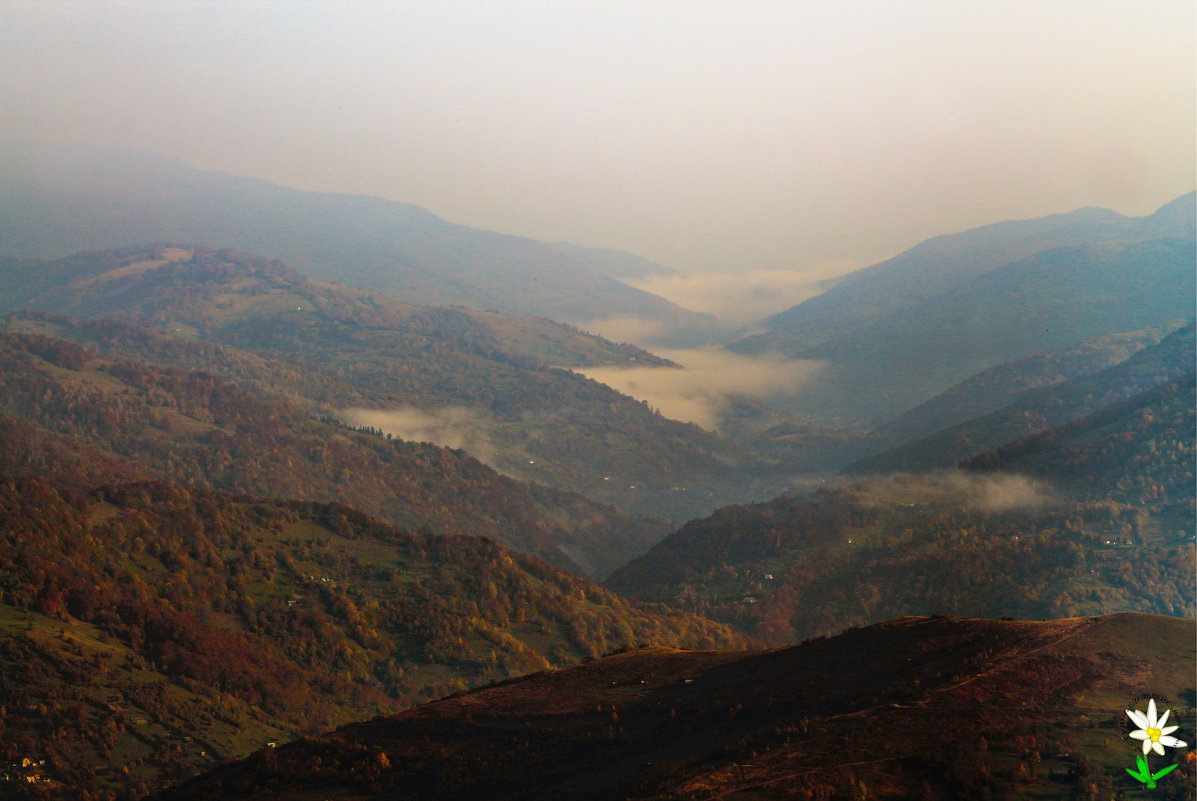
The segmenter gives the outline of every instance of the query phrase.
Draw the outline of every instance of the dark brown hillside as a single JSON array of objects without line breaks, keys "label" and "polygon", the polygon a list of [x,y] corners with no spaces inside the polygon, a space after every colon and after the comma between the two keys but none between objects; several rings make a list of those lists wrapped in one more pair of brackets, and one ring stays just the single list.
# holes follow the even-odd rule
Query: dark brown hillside
[{"label": "dark brown hillside", "polygon": [[[1153,692],[1169,697],[1174,721],[1193,739],[1194,622],[1143,615],[1121,615],[1037,623],[909,617],[776,651],[700,653],[655,648],[614,655],[597,662],[472,692],[255,755],[159,795],[155,799],[313,800],[422,799],[485,801],[491,799],[644,799],[886,799],[1107,798],[1120,791],[1141,798],[1123,768],[1134,765],[1135,750],[1118,728],[1121,713],[1136,693]],[[1193,764],[1185,748],[1170,754],[1183,765],[1151,797],[1192,798]]]},{"label": "dark brown hillside", "polygon": [[0,415],[0,476],[39,476],[75,489],[88,489],[102,484],[121,483],[142,479],[147,477],[128,464],[86,446],[72,437],[51,434],[26,421],[19,422]]},{"label": "dark brown hillside", "polygon": [[[0,480],[0,757],[6,766],[33,757],[53,784],[33,788],[31,798],[125,800],[262,746],[514,675],[561,666],[645,640],[689,647],[735,647],[743,642],[727,628],[692,616],[636,604],[486,539],[403,532],[344,506],[293,502],[269,502],[159,483],[124,484],[80,493],[38,478]],[[9,797],[13,784],[0,784],[0,797]]]},{"label": "dark brown hillside", "polygon": [[[100,455],[87,468],[110,481],[137,475],[239,493],[347,503],[407,528],[426,528],[436,533],[490,536],[562,566],[603,574],[665,534],[664,523],[629,516],[572,494],[508,479],[463,453],[431,445],[399,441],[314,419],[286,400],[256,395],[208,374],[107,359],[72,343],[40,336],[0,333],[0,414],[15,422],[2,463],[15,472],[42,474],[82,460],[62,437]],[[47,436],[34,443],[35,431]]]}]

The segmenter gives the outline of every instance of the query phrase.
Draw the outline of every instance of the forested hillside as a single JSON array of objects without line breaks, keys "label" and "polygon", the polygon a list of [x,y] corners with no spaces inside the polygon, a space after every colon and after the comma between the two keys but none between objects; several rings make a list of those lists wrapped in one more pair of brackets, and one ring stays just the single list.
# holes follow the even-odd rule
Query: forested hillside
[{"label": "forested hillside", "polygon": [[813,498],[785,497],[763,504],[725,508],[707,519],[693,521],[617,572],[605,584],[616,592],[672,604],[738,625],[766,641],[778,644],[908,614],[944,613],[964,616],[1042,619],[1128,610],[1193,617],[1194,548],[1191,530],[1172,528],[1170,509],[1136,506],[1108,499],[1079,501],[1058,494],[1051,486],[1016,476],[983,476],[953,472],[870,481],[818,492]]},{"label": "forested hillside", "polygon": [[[292,395],[319,408],[353,395],[384,420],[401,420],[413,410],[472,440],[473,450],[507,475],[566,489],[640,513],[682,520],[747,496],[767,497],[779,491],[785,480],[761,480],[759,463],[739,446],[695,426],[666,419],[646,406],[601,384],[550,365],[668,364],[636,348],[614,345],[547,321],[531,321],[458,309],[413,307],[373,294],[311,282],[279,263],[222,251],[158,246],[87,254],[55,262],[25,262],[0,269],[4,309],[44,308],[86,317],[116,316],[190,339],[225,344],[300,366],[286,379],[277,368],[268,372],[279,379],[271,394]],[[225,375],[219,363],[209,357],[209,370]],[[231,369],[239,379],[247,374],[243,365]],[[307,381],[304,372],[320,374],[321,380]],[[172,351],[159,347],[159,358],[170,358]]]},{"label": "forested hillside", "polygon": [[962,467],[979,472],[1015,473],[1045,478],[1074,497],[1090,500],[1107,498],[1150,510],[1158,526],[1183,534],[1197,530],[1194,514],[1195,449],[1194,432],[1197,428],[1197,388],[1193,372],[1071,424],[1012,441],[998,449],[963,462]]},{"label": "forested hillside", "polygon": [[483,538],[407,533],[341,505],[252,500],[162,483],[123,484],[80,493],[41,478],[2,479],[0,487],[0,756],[7,765],[32,757],[36,774],[52,781],[31,789],[36,799],[129,799],[177,778],[280,741],[506,677],[568,663],[645,641],[689,647],[730,647],[741,642],[727,627],[660,608],[647,609]]},{"label": "forested hillside", "polygon": [[124,466],[115,477],[133,475],[240,493],[350,504],[404,527],[426,529],[434,533],[489,536],[579,572],[603,574],[663,536],[667,529],[662,522],[632,517],[572,494],[506,478],[464,453],[424,443],[407,442],[314,419],[285,399],[259,396],[208,374],[104,358],[75,344],[38,335],[0,334],[0,415],[9,418],[5,460],[14,471],[43,474],[56,469],[56,459],[66,454],[72,466],[58,474],[79,471],[79,454],[68,441],[99,453],[102,466],[84,468],[103,476],[113,462]]},{"label": "forested hillside", "polygon": [[1139,378],[1157,377],[1162,366],[1187,368],[1187,373],[1061,427],[1017,440],[965,463],[962,470],[886,476],[823,488],[809,497],[782,497],[765,504],[729,507],[704,520],[692,521],[612,576],[607,583],[618,592],[672,603],[737,624],[770,642],[781,642],[901,615],[932,612],[985,617],[1009,616],[1038,619],[1131,610],[1191,617],[1194,613],[1194,429],[1196,425],[1191,325],[1109,371],[1120,371],[1091,386],[1076,378],[1067,397],[1091,403],[1123,397]]}]

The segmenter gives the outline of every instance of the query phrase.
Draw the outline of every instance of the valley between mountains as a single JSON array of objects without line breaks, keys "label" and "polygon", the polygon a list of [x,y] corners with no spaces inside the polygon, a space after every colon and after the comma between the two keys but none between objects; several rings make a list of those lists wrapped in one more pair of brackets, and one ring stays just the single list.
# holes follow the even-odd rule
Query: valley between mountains
[{"label": "valley between mountains", "polygon": [[[823,293],[730,338],[718,322],[621,283],[620,276],[666,269],[628,254],[527,240],[450,224],[421,209],[371,198],[307,193],[130,154],[79,155],[62,168],[88,171],[87,189],[67,197],[10,163],[0,196],[0,575],[0,796],[22,799],[836,799],[1193,798],[1195,674],[1195,209],[1190,193],[1139,219],[1093,209],[945,235],[844,278]],[[705,428],[585,375],[600,368],[668,379],[687,373],[686,358],[587,333],[587,323],[619,314],[655,320],[675,338],[766,369],[809,364],[809,379],[773,390],[707,396],[714,423]],[[1166,699],[1181,740],[1172,774],[1149,794],[1126,777],[1137,753],[1118,716],[1144,692]]]}]

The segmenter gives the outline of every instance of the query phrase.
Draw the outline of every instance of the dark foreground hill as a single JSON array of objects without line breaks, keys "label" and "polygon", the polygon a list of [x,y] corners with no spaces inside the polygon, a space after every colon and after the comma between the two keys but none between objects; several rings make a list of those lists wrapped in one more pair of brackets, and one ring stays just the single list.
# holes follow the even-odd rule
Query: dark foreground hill
[{"label": "dark foreground hill", "polygon": [[[577,661],[645,641],[711,648],[742,646],[727,627],[684,614],[625,601],[598,587],[482,538],[402,532],[342,505],[254,500],[156,482],[114,485],[83,492],[38,478],[0,478],[0,751],[1,797],[72,801],[134,799],[155,788],[252,752],[268,741],[285,740],[490,682]],[[18,784],[32,778],[28,794],[17,793]]]},{"label": "dark foreground hill", "polygon": [[[907,618],[767,652],[691,652],[656,648],[627,652],[566,670],[547,672],[255,754],[155,797],[161,801],[435,799],[439,801],[540,800],[793,799],[1089,799],[1139,796],[1125,769],[1134,766],[1137,743],[1126,738],[1119,719],[1135,695],[1152,692],[1165,697],[1182,739],[1193,741],[1194,629],[1193,621],[1132,614],[1037,623],[945,618]],[[1149,796],[1162,799],[1191,798],[1193,763],[1186,748],[1151,760],[1152,770],[1180,763]]]}]

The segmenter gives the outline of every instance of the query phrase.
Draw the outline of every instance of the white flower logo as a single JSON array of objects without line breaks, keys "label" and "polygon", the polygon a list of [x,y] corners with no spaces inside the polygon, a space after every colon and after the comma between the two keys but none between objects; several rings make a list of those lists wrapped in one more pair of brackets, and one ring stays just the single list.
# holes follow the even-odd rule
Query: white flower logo
[{"label": "white flower logo", "polygon": [[1140,728],[1129,733],[1130,738],[1142,741],[1142,754],[1146,754],[1153,749],[1157,755],[1164,755],[1164,746],[1176,748],[1184,747],[1187,743],[1169,735],[1180,727],[1176,725],[1164,727],[1171,710],[1165,710],[1157,720],[1157,712],[1155,700],[1151,698],[1146,714],[1135,710],[1126,710],[1128,717]]}]

